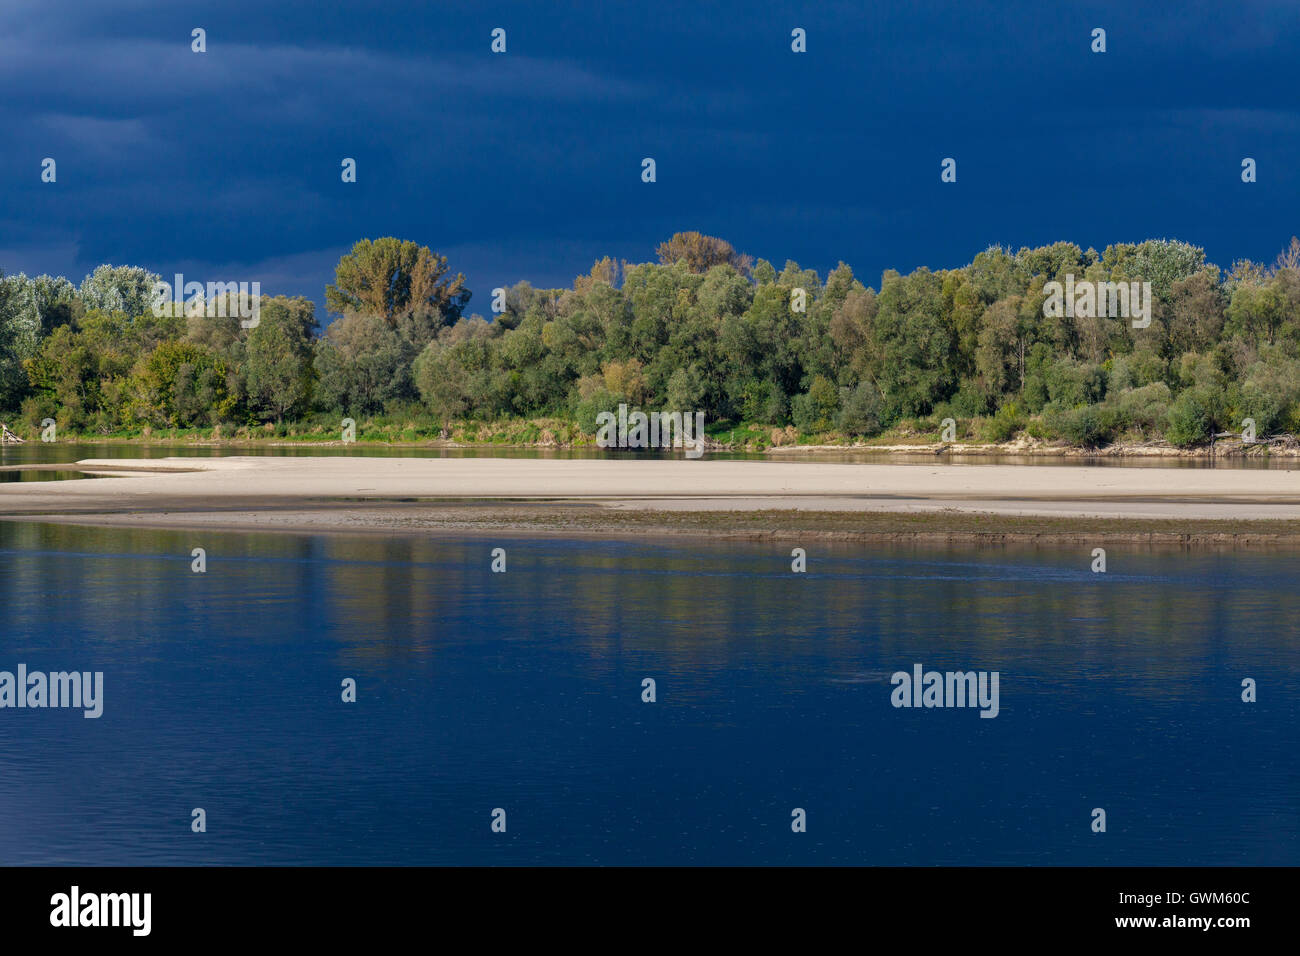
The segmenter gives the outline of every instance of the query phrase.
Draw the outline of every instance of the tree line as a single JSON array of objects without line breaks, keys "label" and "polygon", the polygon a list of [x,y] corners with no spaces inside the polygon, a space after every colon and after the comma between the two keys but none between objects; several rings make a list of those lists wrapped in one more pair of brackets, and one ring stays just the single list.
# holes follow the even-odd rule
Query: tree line
[{"label": "tree line", "polygon": [[[657,247],[657,262],[599,261],[567,289],[539,289],[525,282],[492,293],[492,318],[465,314],[471,294],[443,257],[413,242],[389,238],[359,241],[340,261],[324,299],[337,318],[322,331],[310,299],[264,295],[257,327],[243,329],[237,316],[154,314],[151,291],[158,277],[139,267],[99,266],[77,286],[62,277],[0,276],[0,411],[29,429],[52,417],[64,434],[129,435],[148,429],[216,429],[225,435],[253,427],[288,435],[308,422],[382,416],[447,430],[464,421],[560,420],[591,436],[599,413],[624,404],[649,410],[703,411],[711,433],[726,429],[769,441],[850,440],[923,432],[949,416],[961,423],[963,436],[1002,442],[1020,434],[1082,446],[1163,439],[1180,446],[1197,445],[1251,417],[1259,434],[1300,432],[1300,239],[1268,265],[1240,259],[1227,271],[1206,261],[1203,249],[1173,239],[1114,244],[1099,253],[1064,242],[1032,249],[987,248],[963,268],[884,273],[877,289],[864,285],[842,261],[825,278],[788,260],[782,269],[740,253],[721,238],[681,232]],[[1077,281],[1151,283],[1151,322],[1145,329],[1116,318],[1044,313],[1045,286],[1071,275]]]}]

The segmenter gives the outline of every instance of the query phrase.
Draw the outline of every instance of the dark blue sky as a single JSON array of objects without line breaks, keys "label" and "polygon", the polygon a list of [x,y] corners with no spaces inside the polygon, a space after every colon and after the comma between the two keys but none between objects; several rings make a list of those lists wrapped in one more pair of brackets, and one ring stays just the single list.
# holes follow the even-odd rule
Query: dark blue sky
[{"label": "dark blue sky", "polygon": [[[989,244],[1036,245],[1067,239],[1085,247],[1164,236],[1194,242],[1222,266],[1241,256],[1271,261],[1300,226],[1300,11],[1295,0],[1206,3],[1053,2],[795,3],[247,3],[186,4],[133,0],[104,4],[10,1],[0,27],[0,269],[81,277],[98,263],[135,264],[201,281],[261,279],[264,291],[322,297],[338,258],[357,238],[396,234],[444,252],[475,292],[469,310],[487,314],[491,288],[524,278],[539,286],[566,285],[605,253],[642,262],[673,231],[698,228],[780,267],[788,257],[823,274],[842,259],[874,287],[883,268],[960,267]],[[48,155],[58,162],[58,183],[40,183],[40,162]],[[940,160],[957,158],[958,183],[940,183]],[[339,181],[344,156],[358,159],[358,184]],[[507,29],[508,53],[490,53],[490,30]],[[1107,29],[1108,53],[1089,52],[1093,27]],[[191,53],[190,30],[207,29],[208,53]],[[641,183],[641,159],[657,159],[658,183]],[[790,52],[790,31],[806,28],[808,53]],[[1241,183],[1241,159],[1258,161],[1258,183]]]}]

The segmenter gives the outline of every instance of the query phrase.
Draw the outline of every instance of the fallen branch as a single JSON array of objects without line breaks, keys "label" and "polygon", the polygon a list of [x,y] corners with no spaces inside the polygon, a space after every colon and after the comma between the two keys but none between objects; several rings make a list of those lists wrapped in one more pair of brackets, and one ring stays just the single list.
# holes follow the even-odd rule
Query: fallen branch
[{"label": "fallen branch", "polygon": [[1211,453],[1213,454],[1218,440],[1222,438],[1235,439],[1239,442],[1242,451],[1248,453],[1251,449],[1259,447],[1266,448],[1271,448],[1275,447],[1293,449],[1300,448],[1300,438],[1289,433],[1270,436],[1258,437],[1249,441],[1245,440],[1239,432],[1220,432],[1211,435]]}]

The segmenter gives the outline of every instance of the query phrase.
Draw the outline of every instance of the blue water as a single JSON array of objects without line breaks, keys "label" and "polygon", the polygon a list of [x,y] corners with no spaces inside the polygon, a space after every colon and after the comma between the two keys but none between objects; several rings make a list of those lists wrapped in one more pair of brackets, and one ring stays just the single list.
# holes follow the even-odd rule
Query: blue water
[{"label": "blue water", "polygon": [[[1090,573],[1091,549],[833,546],[810,539],[808,574],[790,573],[790,543],[276,535],[140,531],[0,522],[0,669],[104,671],[104,716],[93,721],[72,710],[0,709],[0,864],[792,864],[1300,864],[1300,763],[1298,752],[1300,553],[1108,549],[1108,573]],[[917,663],[928,669],[999,671],[1000,715],[983,720],[976,709],[894,709],[889,675]],[[493,547],[507,549],[508,573],[489,572]],[[191,573],[191,548],[207,549],[207,573]],[[1258,681],[1258,703],[1241,702],[1242,678]],[[358,702],[341,702],[341,680],[356,679]],[[190,832],[194,807],[206,809],[207,833]],[[1107,833],[1090,831],[1094,807],[1107,810]],[[807,811],[807,833],[791,832],[792,809]],[[656,679],[657,702],[641,702],[644,677]],[[493,808],[506,810],[506,833],[491,832]]]}]

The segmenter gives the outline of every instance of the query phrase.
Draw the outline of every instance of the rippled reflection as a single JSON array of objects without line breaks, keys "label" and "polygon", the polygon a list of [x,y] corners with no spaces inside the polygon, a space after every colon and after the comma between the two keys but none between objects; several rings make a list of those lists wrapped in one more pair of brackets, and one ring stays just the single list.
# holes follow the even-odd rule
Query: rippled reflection
[{"label": "rippled reflection", "polygon": [[[105,672],[104,717],[55,710],[0,710],[0,863],[562,863],[1185,864],[1300,863],[1300,762],[1296,762],[1300,554],[1108,549],[1108,574],[1091,574],[1089,549],[873,547],[808,543],[809,573],[790,574],[790,544],[227,534],[0,523],[0,667]],[[917,663],[934,670],[997,670],[1001,676],[1000,716],[981,720],[975,710],[894,710],[889,675]],[[491,548],[507,548],[508,573],[489,572]],[[1091,834],[1089,812],[1105,807],[1110,832]],[[207,810],[208,833],[189,832],[191,808]],[[508,809],[507,834],[489,831],[492,808]],[[790,832],[791,808],[807,809],[808,833]],[[190,572],[191,548],[207,550],[207,574]],[[342,678],[358,681],[358,703],[340,702]],[[1240,702],[1242,678],[1258,681],[1258,703]],[[641,703],[642,678],[657,680],[657,703]]]}]

